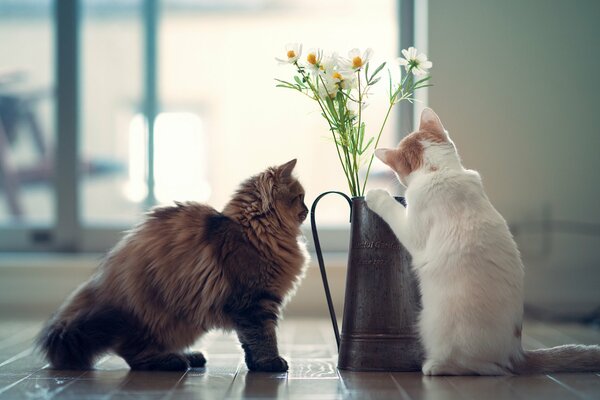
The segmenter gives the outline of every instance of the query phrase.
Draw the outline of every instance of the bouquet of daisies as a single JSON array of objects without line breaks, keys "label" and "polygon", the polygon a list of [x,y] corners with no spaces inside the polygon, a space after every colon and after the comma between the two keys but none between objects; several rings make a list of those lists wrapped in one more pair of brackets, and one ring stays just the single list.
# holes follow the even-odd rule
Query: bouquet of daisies
[{"label": "bouquet of daisies", "polygon": [[[365,138],[366,125],[363,119],[363,111],[370,88],[378,82],[386,63],[382,63],[370,70],[371,48],[362,52],[358,49],[352,49],[346,58],[334,53],[326,54],[320,49],[312,50],[302,59],[302,45],[294,43],[286,45],[286,58],[276,58],[281,63],[295,66],[297,74],[293,75],[293,82],[277,79],[279,87],[295,90],[317,102],[323,116],[327,122],[352,196],[360,196],[364,194],[374,154],[373,150],[376,148],[393,106],[404,100],[413,102],[415,90],[430,86],[427,71],[433,66],[425,54],[420,53],[413,47],[402,51],[403,58],[399,58],[400,72],[405,68],[405,75],[394,84],[392,74],[388,69],[389,95],[389,106],[377,135]],[[364,178],[360,179],[359,170],[368,161],[368,165]]]}]

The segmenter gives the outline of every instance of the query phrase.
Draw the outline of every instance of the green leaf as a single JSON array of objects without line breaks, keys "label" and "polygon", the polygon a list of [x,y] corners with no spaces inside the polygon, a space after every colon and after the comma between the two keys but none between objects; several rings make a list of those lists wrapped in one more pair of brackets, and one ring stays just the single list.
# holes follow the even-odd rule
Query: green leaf
[{"label": "green leaf", "polygon": [[[386,62],[383,62],[375,71],[368,80],[370,81],[383,69],[386,64]],[[369,84],[374,84],[375,82],[371,83]]]},{"label": "green leaf", "polygon": [[359,147],[360,148],[362,148],[362,144],[364,139],[365,125],[365,124],[366,123],[362,122],[360,127],[358,131],[359,141],[358,139]]},{"label": "green leaf", "polygon": [[326,96],[325,101],[331,115],[337,123],[339,121],[333,100],[328,96]]},{"label": "green leaf", "polygon": [[367,150],[373,142],[374,141],[374,137],[371,137],[365,146],[361,150],[360,154],[362,155],[363,153],[367,151]]},{"label": "green leaf", "polygon": [[343,91],[338,91],[337,95],[336,96],[336,100],[338,104],[338,111],[340,119],[345,120],[345,114],[346,116],[344,101],[344,96],[342,92]]},{"label": "green leaf", "polygon": [[295,85],[289,82],[282,80],[279,79],[275,79],[276,81],[289,86],[295,87]]},{"label": "green leaf", "polygon": [[277,86],[276,84],[276,87],[285,88],[293,90],[300,90],[297,87],[293,86],[287,86],[282,84],[278,84]]},{"label": "green leaf", "polygon": [[407,85],[408,87],[413,89],[413,91],[415,87],[427,81],[432,78],[429,76],[424,78],[423,78],[419,80],[413,82],[412,81],[410,85]]},{"label": "green leaf", "polygon": [[414,90],[420,89],[422,88],[435,86],[432,84],[424,84],[426,85],[421,85],[414,88]]}]

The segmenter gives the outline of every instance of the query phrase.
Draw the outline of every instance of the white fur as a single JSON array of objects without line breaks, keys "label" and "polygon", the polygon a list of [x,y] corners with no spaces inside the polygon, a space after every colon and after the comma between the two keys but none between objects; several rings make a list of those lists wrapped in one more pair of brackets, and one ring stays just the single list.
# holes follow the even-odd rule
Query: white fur
[{"label": "white fur", "polygon": [[[464,169],[454,146],[436,114],[431,109],[424,109],[421,118],[420,132],[433,133],[436,140],[429,142],[431,135],[414,134],[423,149],[419,168],[405,176],[396,175],[407,186],[406,199],[408,206],[404,208],[383,190],[371,190],[366,197],[367,205],[386,221],[412,256],[413,267],[417,273],[421,291],[423,308],[419,320],[419,329],[426,356],[422,372],[427,375],[462,375],[469,374],[492,375],[562,372],[600,372],[600,346],[567,345],[544,349],[523,351],[521,343],[524,270],[517,247],[504,219],[494,208],[485,194],[479,173]],[[379,150],[375,155],[392,165],[406,165],[396,163],[405,151],[401,143],[398,151]]]},{"label": "white fur", "polygon": [[[510,373],[514,364],[523,358],[520,337],[523,309],[523,286],[524,270],[517,247],[504,219],[494,208],[484,192],[480,176],[477,172],[464,169],[452,144],[422,143],[425,149],[423,166],[405,177],[398,177],[407,184],[406,199],[408,205],[405,209],[384,190],[371,190],[366,197],[367,205],[386,221],[412,256],[414,268],[419,278],[423,308],[419,320],[419,329],[426,356],[422,372],[427,375],[462,375],[467,374],[500,375]],[[431,171],[432,166],[438,169]]]}]

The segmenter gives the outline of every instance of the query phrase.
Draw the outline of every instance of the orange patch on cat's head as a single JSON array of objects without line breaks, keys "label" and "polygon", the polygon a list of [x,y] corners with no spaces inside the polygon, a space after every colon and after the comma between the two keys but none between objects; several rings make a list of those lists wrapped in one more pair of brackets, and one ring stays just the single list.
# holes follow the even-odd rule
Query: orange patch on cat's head
[{"label": "orange patch on cat's head", "polygon": [[422,166],[423,162],[423,156],[424,148],[419,139],[413,133],[403,139],[396,149],[377,149],[375,155],[382,161],[395,171],[402,183],[406,185],[406,181],[405,179],[408,175]]},{"label": "orange patch on cat's head", "polygon": [[448,143],[449,141],[447,136],[445,133],[425,131],[421,130],[414,133],[415,135],[419,137],[419,140],[437,144]]},{"label": "orange patch on cat's head", "polygon": [[[428,143],[433,145],[451,143],[444,129],[438,116],[431,109],[427,108],[421,114],[419,130],[412,133],[403,138],[395,149],[377,149],[375,155],[382,161],[395,171],[402,183],[406,185],[406,177],[423,166],[425,149]],[[434,171],[438,168],[434,166],[429,169]]]}]

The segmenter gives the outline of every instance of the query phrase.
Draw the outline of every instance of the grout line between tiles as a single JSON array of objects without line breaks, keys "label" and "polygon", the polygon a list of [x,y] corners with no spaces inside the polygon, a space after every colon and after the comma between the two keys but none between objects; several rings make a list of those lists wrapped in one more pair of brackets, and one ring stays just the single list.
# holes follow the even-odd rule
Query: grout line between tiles
[{"label": "grout line between tiles", "polygon": [[28,375],[17,381],[5,387],[0,389],[0,395],[5,392],[9,390],[13,387],[32,376],[34,374],[49,366],[49,364],[47,364],[37,370],[34,371]]},{"label": "grout line between tiles", "polygon": [[189,373],[189,368],[178,380],[169,391],[163,398],[165,400],[172,398],[173,398],[173,396],[177,387],[182,380],[186,378],[188,373]]},{"label": "grout line between tiles", "polygon": [[546,377],[553,381],[557,384],[564,388],[566,390],[578,397],[586,400],[586,396],[581,394],[581,393],[571,387],[560,381],[550,375],[546,375]]},{"label": "grout line between tiles", "polygon": [[238,378],[240,371],[242,363],[242,361],[240,361],[237,366],[236,371],[232,379],[224,396],[225,399],[229,398],[231,392],[235,381]]},{"label": "grout line between tiles", "polygon": [[[84,371],[74,379],[67,383],[63,386],[59,388],[50,395],[50,397],[48,397],[44,400],[49,400],[55,396],[59,393],[63,391],[68,387],[76,382],[81,378],[86,375],[90,373],[90,370],[86,370],[88,371]],[[111,357],[107,355],[107,356],[102,357],[102,359],[96,363],[96,365],[100,365],[106,361]]]},{"label": "grout line between tiles", "polygon": [[393,374],[390,373],[389,375],[402,396],[404,400],[412,400],[412,398],[408,393],[396,379]]}]

